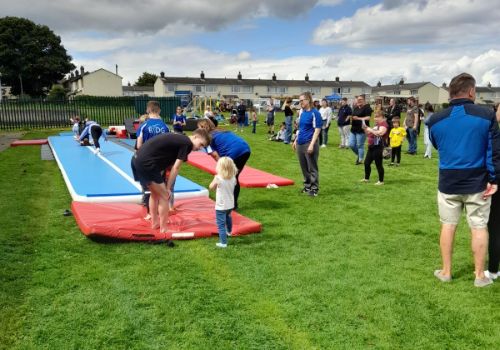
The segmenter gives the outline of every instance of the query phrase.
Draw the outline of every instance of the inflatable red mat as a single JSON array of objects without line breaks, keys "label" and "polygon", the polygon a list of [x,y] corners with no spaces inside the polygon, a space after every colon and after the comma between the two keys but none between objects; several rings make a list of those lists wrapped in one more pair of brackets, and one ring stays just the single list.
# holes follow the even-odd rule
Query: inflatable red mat
[{"label": "inflatable red mat", "polygon": [[[294,181],[286,178],[281,177],[247,166],[245,166],[239,178],[240,185],[244,187],[265,187],[271,184],[274,184],[280,186],[294,185]],[[188,159],[188,163],[198,168],[211,174],[215,174],[216,161],[211,156],[203,152],[190,152]]]},{"label": "inflatable red mat", "polygon": [[[168,233],[161,233],[157,230],[152,230],[149,222],[143,219],[145,212],[141,205],[128,203],[96,203],[72,202],[72,210],[78,225],[83,233],[90,238],[102,238],[135,241],[151,241],[167,239],[190,239],[206,237],[217,235],[215,216],[214,202],[207,197],[199,197],[175,201],[176,213],[169,216]],[[261,224],[245,217],[233,211],[233,235],[243,235],[253,233],[261,232]]]},{"label": "inflatable red mat", "polygon": [[34,145],[41,145],[46,144],[48,143],[47,139],[33,139],[31,140],[17,140],[12,142],[10,146],[13,147],[21,146]]}]

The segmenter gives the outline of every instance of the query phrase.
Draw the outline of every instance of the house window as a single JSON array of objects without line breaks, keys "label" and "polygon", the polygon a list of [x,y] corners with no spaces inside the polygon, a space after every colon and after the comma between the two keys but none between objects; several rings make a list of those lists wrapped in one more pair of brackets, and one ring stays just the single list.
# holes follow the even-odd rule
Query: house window
[{"label": "house window", "polygon": [[175,92],[176,88],[176,85],[172,84],[168,84],[167,87],[167,91],[170,92]]},{"label": "house window", "polygon": [[231,92],[234,93],[239,93],[240,91],[240,86],[231,86]]},{"label": "house window", "polygon": [[412,95],[417,95],[418,94],[418,90],[414,90],[416,89],[410,91],[411,96]]},{"label": "house window", "polygon": [[351,88],[349,87],[343,87],[342,89],[342,93],[351,93]]},{"label": "house window", "polygon": [[203,85],[195,85],[193,91],[197,93],[200,93],[205,91],[205,86]]},{"label": "house window", "polygon": [[319,87],[306,87],[301,90],[303,91],[307,91],[311,92],[312,95],[320,95],[321,93],[321,88]]},{"label": "house window", "polygon": [[272,86],[268,86],[268,93],[273,94],[285,94],[288,92],[288,88],[286,87]]},{"label": "house window", "polygon": [[205,86],[206,92],[213,93],[217,92],[217,86],[215,85],[207,85]]}]

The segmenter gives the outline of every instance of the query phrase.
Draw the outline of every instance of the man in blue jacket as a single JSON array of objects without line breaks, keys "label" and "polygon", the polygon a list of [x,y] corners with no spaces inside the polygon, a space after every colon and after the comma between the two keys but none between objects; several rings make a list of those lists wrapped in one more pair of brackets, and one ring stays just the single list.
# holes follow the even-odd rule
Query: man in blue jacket
[{"label": "man in blue jacket", "polygon": [[443,269],[435,271],[434,276],[443,282],[451,281],[451,273],[453,242],[457,225],[464,207],[472,236],[472,246],[475,268],[475,287],[483,287],[492,283],[491,279],[483,274],[488,242],[487,226],[490,209],[491,197],[497,190],[497,180],[500,175],[500,136],[498,123],[492,110],[475,105],[475,80],[470,74],[462,73],[452,79],[449,87],[450,107],[431,116],[428,122],[431,141],[439,153],[439,179],[438,202],[440,219],[442,224],[440,241]]}]

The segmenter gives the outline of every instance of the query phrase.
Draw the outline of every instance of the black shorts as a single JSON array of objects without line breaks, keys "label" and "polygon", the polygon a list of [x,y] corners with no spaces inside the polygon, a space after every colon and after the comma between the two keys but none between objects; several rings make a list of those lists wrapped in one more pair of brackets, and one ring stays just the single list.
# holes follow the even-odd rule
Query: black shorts
[{"label": "black shorts", "polygon": [[153,182],[160,184],[164,183],[164,176],[162,176],[162,172],[144,168],[136,164],[135,160],[135,156],[132,158],[131,165],[134,178],[135,181],[139,181],[144,188],[148,188],[149,184]]},{"label": "black shorts", "polygon": [[266,120],[267,127],[268,126],[274,126],[275,122],[274,119],[274,115],[273,117],[269,117],[269,115]]}]

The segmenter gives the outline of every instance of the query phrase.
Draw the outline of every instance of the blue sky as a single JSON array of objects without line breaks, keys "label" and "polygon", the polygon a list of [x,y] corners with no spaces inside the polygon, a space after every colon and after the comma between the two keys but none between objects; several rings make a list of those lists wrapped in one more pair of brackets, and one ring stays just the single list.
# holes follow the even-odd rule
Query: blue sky
[{"label": "blue sky", "polygon": [[472,73],[480,84],[500,86],[500,49],[497,43],[500,36],[500,26],[495,25],[500,17],[500,0],[383,0],[379,1],[335,0],[197,0],[130,0],[126,2],[111,0],[40,0],[36,2],[21,0],[14,2],[1,1],[2,14],[29,18],[37,23],[47,25],[58,34],[77,66],[83,65],[88,70],[103,68],[113,71],[116,63],[124,83],[133,83],[143,71],[159,74],[162,70],[169,76],[197,76],[202,70],[211,77],[236,76],[239,70],[247,78],[270,78],[274,72],[281,79],[303,79],[306,73],[313,79],[333,79],[337,75],[343,80],[363,80],[370,84],[395,82],[403,78],[408,81],[430,81],[438,85],[465,71]]}]

